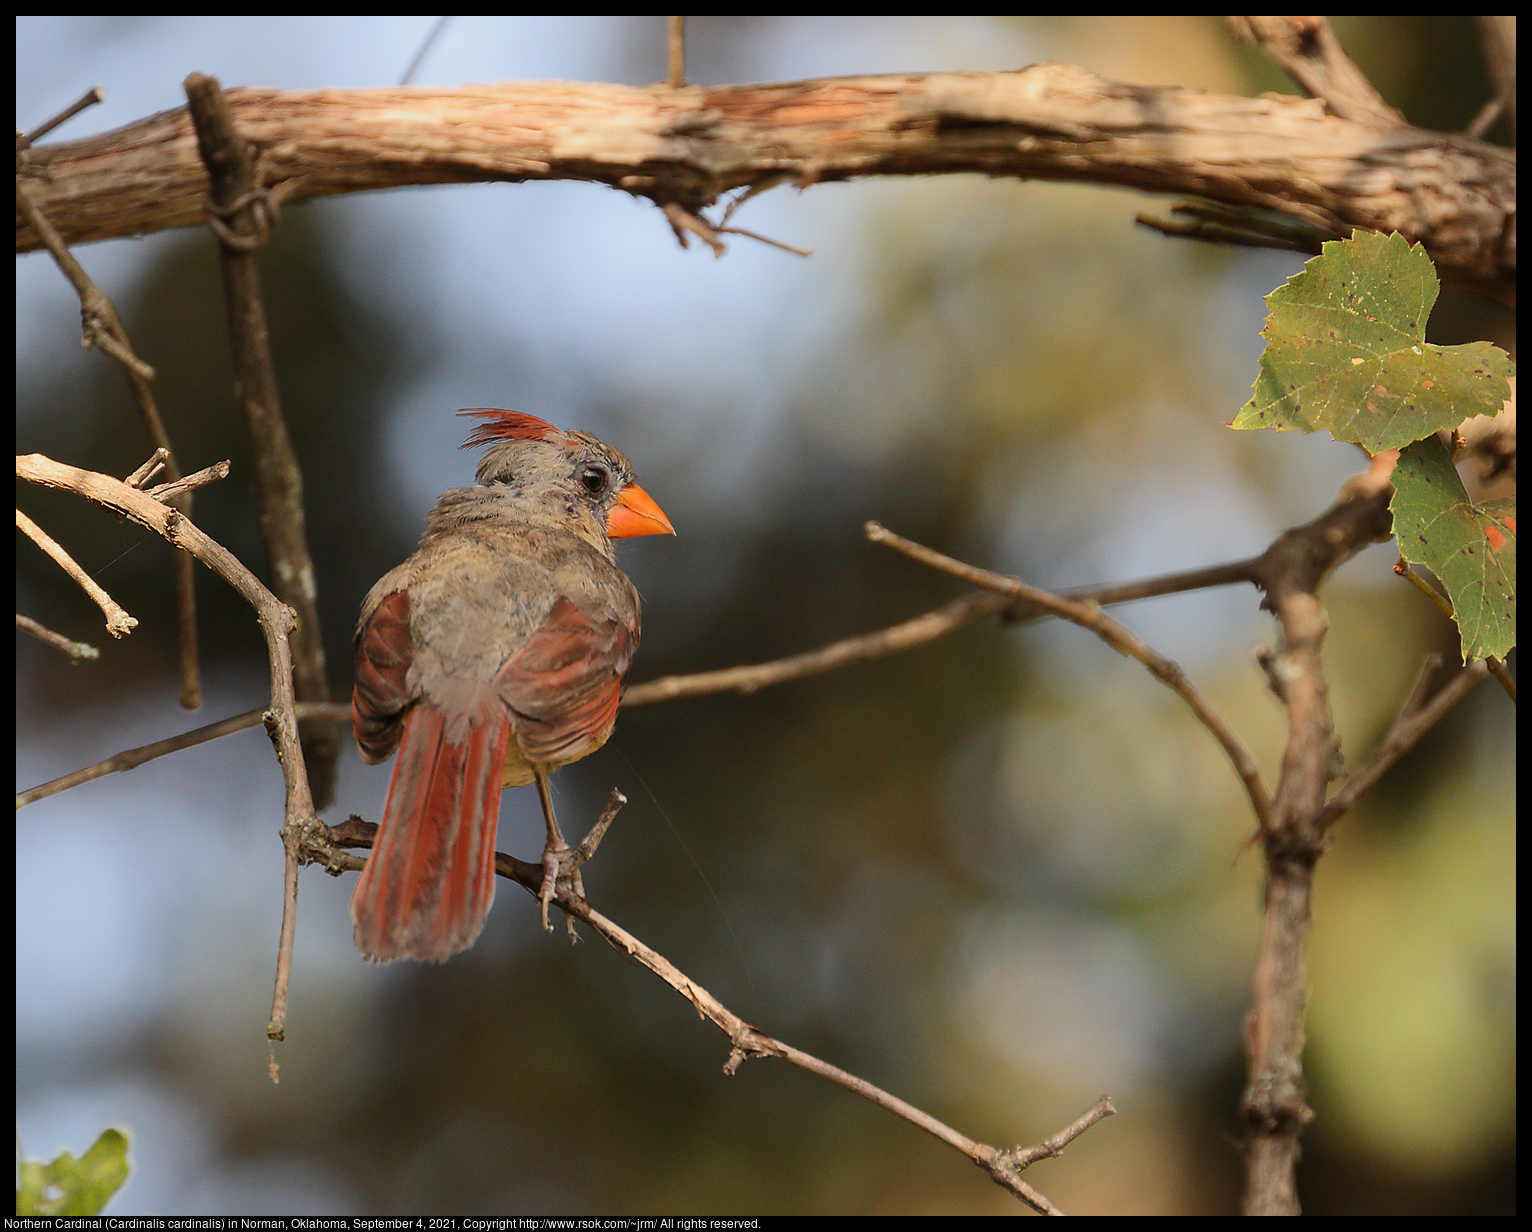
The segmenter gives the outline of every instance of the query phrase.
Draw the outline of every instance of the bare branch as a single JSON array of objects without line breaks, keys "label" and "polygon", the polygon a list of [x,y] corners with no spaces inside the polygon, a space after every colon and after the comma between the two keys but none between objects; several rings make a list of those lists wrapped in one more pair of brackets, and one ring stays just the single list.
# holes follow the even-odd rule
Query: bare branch
[{"label": "bare branch", "polygon": [[1373,755],[1336,789],[1317,816],[1316,823],[1321,830],[1327,830],[1440,720],[1472,687],[1489,674],[1488,663],[1480,661],[1463,668],[1424,705],[1411,709],[1409,703],[1416,700],[1418,687],[1411,692],[1410,698],[1393,727]]},{"label": "bare branch", "polygon": [[106,618],[107,631],[115,638],[123,638],[139,623],[109,596],[63,548],[24,513],[16,509],[16,525],[55,561],[74,580],[101,609]]},{"label": "bare branch", "polygon": [[[1048,1214],[1062,1214],[1047,1198],[1020,1179],[1020,1171],[1035,1160],[1058,1155],[1065,1144],[1114,1110],[1106,1096],[1078,1120],[1036,1146],[1006,1151],[971,1139],[922,1110],[852,1074],[777,1039],[744,1020],[663,956],[598,912],[573,889],[572,878],[559,880],[553,900],[567,916],[583,920],[613,946],[661,978],[728,1037],[733,1047],[724,1071],[732,1075],[748,1057],[780,1058],[831,1081],[912,1123],[967,1156],[1033,1209]],[[321,826],[303,846],[303,862],[319,864],[334,874],[363,867],[364,861],[337,849],[372,846],[378,826],[353,815],[339,826]],[[542,893],[543,867],[497,852],[496,873],[518,883],[536,899]],[[620,792],[602,819],[608,822],[620,800]]]},{"label": "bare branch", "polygon": [[1269,824],[1271,805],[1253,755],[1212,703],[1197,690],[1176,663],[1158,654],[1102,611],[1100,605],[1054,595],[1019,581],[959,561],[897,535],[875,522],[868,522],[866,528],[868,539],[891,547],[921,563],[1003,594],[1024,599],[1095,633],[1115,649],[1140,661],[1152,674],[1181,696],[1225,751],[1244,785],[1262,830]]},{"label": "bare branch", "polygon": [[[918,617],[883,630],[838,641],[810,652],[766,663],[688,675],[664,677],[634,686],[625,691],[621,705],[630,707],[724,692],[750,694],[764,688],[919,647],[982,618],[998,614],[1008,623],[1022,623],[1050,614],[1040,607],[989,591],[978,591]],[[259,724],[266,711],[257,710],[127,751],[18,794],[18,808],[76,785]],[[1067,592],[1066,597],[1084,602],[1118,603],[1251,580],[1252,561],[1242,561],[1124,583]],[[346,703],[296,703],[295,711],[300,721],[322,720],[349,724],[351,711]]]},{"label": "bare branch", "polygon": [[[102,761],[40,784],[17,794],[16,809],[109,774],[128,770],[168,754],[263,724],[269,712],[268,708],[259,708],[158,741],[120,752]],[[323,703],[295,703],[293,712],[299,721],[322,720],[338,723],[350,723],[350,708],[346,704],[327,702]]]},{"label": "bare branch", "polygon": [[760,689],[921,646],[978,619],[1004,611],[1011,603],[1004,597],[983,593],[968,595],[897,626],[839,641],[815,650],[766,663],[680,676],[664,677],[627,688],[620,704],[631,707],[722,692],[754,693]]},{"label": "bare branch", "polygon": [[668,84],[671,89],[682,89],[685,84],[685,16],[667,16],[667,42]]},{"label": "bare branch", "polygon": [[1342,48],[1325,16],[1242,16],[1229,18],[1237,36],[1260,43],[1267,53],[1311,95],[1322,100],[1336,116],[1383,129],[1397,129],[1409,127],[1403,115],[1389,105]]},{"label": "bare branch", "polygon": [[[999,613],[1006,623],[1019,624],[1051,614],[1047,609],[1028,601],[986,590],[972,593],[925,614],[886,629],[837,641],[815,650],[760,664],[686,675],[663,677],[627,688],[621,704],[628,707],[723,692],[754,693],[760,689],[916,648],[976,621]],[[1078,602],[1108,605],[1223,585],[1254,581],[1255,558],[1140,580],[1068,591],[1064,597]]]},{"label": "bare branch", "polygon": [[30,147],[39,139],[89,107],[102,101],[106,98],[105,90],[99,86],[94,86],[73,103],[23,136],[18,134],[17,143],[18,150]]},{"label": "bare branch", "polygon": [[100,655],[99,649],[92,645],[75,641],[44,626],[32,618],[16,613],[16,628],[64,652],[76,660],[98,659]]},{"label": "bare branch", "polygon": [[[266,183],[293,200],[410,184],[531,179],[575,179],[601,182],[697,213],[725,194],[785,175],[801,185],[866,177],[968,173],[1113,185],[1268,209],[1341,235],[1359,226],[1421,241],[1443,275],[1481,294],[1508,302],[1514,293],[1515,158],[1512,152],[1465,137],[1363,124],[1331,114],[1320,101],[1281,97],[1238,98],[1179,88],[1118,83],[1069,64],[1041,64],[1010,73],[899,75],[756,85],[672,88],[560,83],[512,83],[456,89],[396,88],[294,92],[237,88],[226,93],[239,130],[259,150]],[[183,109],[165,112],[105,135],[23,151],[21,171],[71,243],[197,224],[207,181]],[[41,242],[26,218],[18,216],[17,251],[29,251]]]},{"label": "bare branch", "polygon": [[292,696],[292,666],[287,640],[295,619],[291,609],[277,600],[229,551],[203,533],[183,514],[113,477],[68,466],[36,453],[17,457],[17,476],[32,483],[74,492],[126,516],[204,562],[234,587],[255,609],[266,642],[270,668],[272,704],[265,723],[283,769],[286,795],[283,835],[286,854],[284,911],[272,1016],[268,1026],[268,1038],[283,1038],[295,922],[299,840],[318,824],[309,792]]},{"label": "bare branch", "polygon": [[1265,664],[1287,712],[1288,730],[1268,826],[1261,835],[1268,870],[1260,948],[1253,977],[1252,1007],[1246,1022],[1247,1079],[1239,1110],[1245,1123],[1245,1190],[1242,1207],[1246,1214],[1292,1214],[1298,1211],[1296,1168],[1303,1130],[1312,1119],[1302,1062],[1307,991],[1306,948],[1310,928],[1313,872],[1326,840],[1318,823],[1326,788],[1338,767],[1338,750],[1321,650],[1329,623],[1318,593],[1332,571],[1367,545],[1390,537],[1393,522],[1388,508],[1394,453],[1379,453],[1365,472],[1348,481],[1334,505],[1316,519],[1280,534],[1257,562],[1255,574],[1283,634],[1280,649],[1265,656]]},{"label": "bare branch", "polygon": [[[148,383],[155,372],[135,354],[113,303],[88,276],[22,182],[22,175],[18,173],[16,191],[18,214],[22,216],[76,290],[81,302],[83,341],[116,359],[122,366],[151,445],[164,454],[161,461],[170,482],[181,478],[167,434]],[[181,677],[181,704],[186,709],[198,709],[201,703],[196,610],[192,558],[184,552],[174,553]],[[189,518],[193,510],[189,492],[176,501],[176,509]]]},{"label": "bare branch", "polygon": [[[194,73],[184,83],[196,130],[197,143],[210,178],[207,221],[220,239],[220,253],[237,397],[243,410],[253,456],[260,520],[274,594],[294,610],[298,623],[291,640],[296,698],[301,701],[328,702],[329,687],[317,607],[315,573],[306,538],[302,471],[282,413],[255,255],[276,218],[276,206],[258,181],[251,148],[237,130],[218,80]],[[332,801],[340,744],[334,724],[308,724],[300,729],[315,807],[324,808]]]}]

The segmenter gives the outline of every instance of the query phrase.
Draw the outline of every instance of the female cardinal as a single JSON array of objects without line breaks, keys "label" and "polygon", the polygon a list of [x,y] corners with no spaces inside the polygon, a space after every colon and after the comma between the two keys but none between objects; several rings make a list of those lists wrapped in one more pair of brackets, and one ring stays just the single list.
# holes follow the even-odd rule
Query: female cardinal
[{"label": "female cardinal", "polygon": [[630,463],[619,451],[580,431],[567,432],[533,416],[494,408],[459,412],[482,420],[463,447],[490,445],[476,472],[477,485],[444,492],[431,512],[418,551],[374,585],[364,601],[356,633],[356,676],[352,702],[354,733],[362,758],[373,765],[400,748],[376,838],[350,904],[356,946],[372,960],[443,960],[474,944],[493,901],[495,840],[501,787],[537,782],[547,827],[541,895],[543,926],[557,879],[571,855],[555,819],[548,790],[548,773],[603,746],[613,728],[623,680],[640,637],[637,590],[614,563],[613,538],[675,532],[659,506],[632,479]]}]

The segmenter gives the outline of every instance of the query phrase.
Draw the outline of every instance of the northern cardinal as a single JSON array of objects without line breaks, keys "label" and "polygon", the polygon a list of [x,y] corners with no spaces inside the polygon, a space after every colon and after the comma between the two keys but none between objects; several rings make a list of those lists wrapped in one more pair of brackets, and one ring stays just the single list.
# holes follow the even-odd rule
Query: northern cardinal
[{"label": "northern cardinal", "polygon": [[435,503],[417,552],[379,581],[365,598],[358,623],[352,713],[355,738],[363,759],[374,765],[399,750],[375,843],[350,902],[356,946],[369,958],[442,961],[474,944],[493,901],[495,840],[501,787],[536,782],[547,822],[541,922],[570,855],[555,818],[548,789],[548,773],[601,747],[612,733],[623,681],[640,636],[639,595],[614,562],[613,538],[675,532],[663,511],[632,479],[630,463],[619,451],[580,431],[565,431],[531,415],[491,408],[459,412],[481,419],[463,448],[489,444],[472,487],[447,490]]}]

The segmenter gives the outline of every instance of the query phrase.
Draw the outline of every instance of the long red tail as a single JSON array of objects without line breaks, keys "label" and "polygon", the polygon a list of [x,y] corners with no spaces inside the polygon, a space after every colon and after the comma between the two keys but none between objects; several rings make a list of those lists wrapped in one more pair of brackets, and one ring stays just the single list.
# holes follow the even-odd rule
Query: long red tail
[{"label": "long red tail", "polygon": [[409,711],[374,848],[355,889],[350,908],[356,946],[373,961],[384,962],[402,958],[441,962],[474,944],[494,900],[494,854],[503,768],[512,725],[504,712],[472,721],[465,740],[457,744],[445,737],[445,716],[423,701]]}]

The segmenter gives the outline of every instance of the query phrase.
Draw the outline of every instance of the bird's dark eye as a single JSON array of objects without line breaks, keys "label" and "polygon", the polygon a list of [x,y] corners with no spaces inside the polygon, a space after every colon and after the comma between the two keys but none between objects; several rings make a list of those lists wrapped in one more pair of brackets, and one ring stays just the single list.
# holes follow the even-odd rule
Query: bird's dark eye
[{"label": "bird's dark eye", "polygon": [[609,482],[609,474],[605,468],[597,465],[587,465],[580,471],[579,480],[588,492],[592,495],[599,495],[605,491]]}]

